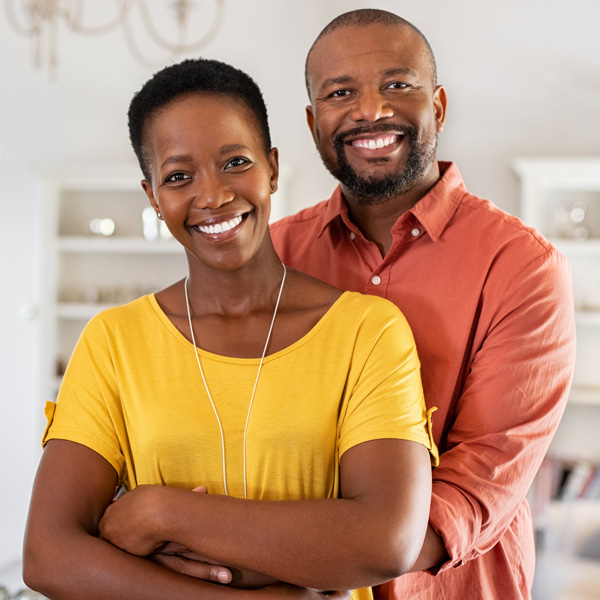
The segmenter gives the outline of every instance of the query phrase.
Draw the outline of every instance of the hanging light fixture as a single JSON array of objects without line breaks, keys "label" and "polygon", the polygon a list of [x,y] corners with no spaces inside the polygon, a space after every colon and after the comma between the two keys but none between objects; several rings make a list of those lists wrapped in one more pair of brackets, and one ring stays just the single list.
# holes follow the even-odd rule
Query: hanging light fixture
[{"label": "hanging light fixture", "polygon": [[[55,74],[58,63],[58,32],[60,27],[65,27],[72,32],[83,35],[102,35],[121,27],[129,49],[138,62],[146,66],[155,67],[160,63],[185,53],[195,52],[211,41],[221,28],[223,21],[225,0],[204,0],[205,3],[213,2],[214,8],[211,23],[208,27],[201,27],[203,33],[199,38],[189,39],[188,31],[199,19],[192,19],[192,11],[198,10],[193,0],[171,0],[164,3],[172,15],[176,32],[172,41],[161,34],[155,24],[147,0],[116,0],[114,13],[107,22],[94,25],[84,24],[84,10],[87,0],[6,0],[5,4],[8,23],[15,31],[32,39],[33,43],[34,64],[39,67],[46,63],[50,72]],[[138,23],[142,24],[146,36],[164,55],[161,61],[150,59],[142,49],[134,31]],[[137,16],[135,28],[133,22]]]}]

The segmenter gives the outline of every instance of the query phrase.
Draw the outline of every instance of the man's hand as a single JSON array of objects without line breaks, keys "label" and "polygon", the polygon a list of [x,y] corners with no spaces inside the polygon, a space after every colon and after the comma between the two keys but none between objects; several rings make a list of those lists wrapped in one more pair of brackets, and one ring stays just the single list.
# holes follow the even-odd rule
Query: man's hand
[{"label": "man's hand", "polygon": [[271,591],[277,600],[287,599],[292,600],[350,600],[352,591],[331,591],[333,592],[315,590],[286,585],[287,584],[277,584],[264,589]]},{"label": "man's hand", "polygon": [[228,568],[214,564],[198,554],[193,552],[177,543],[167,543],[157,551],[150,555],[149,559],[175,572],[195,578],[225,584],[230,584],[233,579],[232,573]]},{"label": "man's hand", "polygon": [[203,556],[175,543],[168,543],[156,552],[149,556],[151,560],[173,571],[195,578],[229,585],[231,587],[246,589],[258,589],[277,582],[274,578],[252,571],[219,565],[216,564],[208,558]]}]

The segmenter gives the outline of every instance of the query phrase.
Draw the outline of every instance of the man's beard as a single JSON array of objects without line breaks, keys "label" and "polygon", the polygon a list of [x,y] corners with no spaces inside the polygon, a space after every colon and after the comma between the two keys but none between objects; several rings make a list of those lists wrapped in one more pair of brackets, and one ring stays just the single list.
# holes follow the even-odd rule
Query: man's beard
[{"label": "man's beard", "polygon": [[[335,178],[352,192],[359,203],[364,204],[377,204],[409,191],[413,188],[429,167],[435,158],[437,135],[433,134],[427,140],[418,141],[418,134],[415,128],[406,126],[393,126],[380,124],[366,128],[357,128],[339,135],[334,140],[334,146],[337,160],[335,165],[326,160],[321,152],[321,156],[326,167]],[[391,133],[400,133],[405,135],[404,141],[409,145],[409,153],[402,170],[382,177],[364,176],[358,173],[348,162],[345,151],[345,141],[348,137],[366,134]]]}]

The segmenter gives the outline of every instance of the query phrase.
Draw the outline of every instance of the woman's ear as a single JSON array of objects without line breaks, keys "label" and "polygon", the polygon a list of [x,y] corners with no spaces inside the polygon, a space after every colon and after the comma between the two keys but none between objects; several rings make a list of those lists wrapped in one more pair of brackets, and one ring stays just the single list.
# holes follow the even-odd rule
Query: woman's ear
[{"label": "woman's ear", "polygon": [[278,155],[278,150],[275,146],[270,150],[269,155],[270,179],[270,185],[271,193],[277,192],[278,187],[279,168]]},{"label": "woman's ear", "polygon": [[162,217],[158,203],[154,195],[151,182],[145,179],[141,180],[141,185],[148,198],[151,205],[154,209],[158,217],[159,218],[163,218]]}]

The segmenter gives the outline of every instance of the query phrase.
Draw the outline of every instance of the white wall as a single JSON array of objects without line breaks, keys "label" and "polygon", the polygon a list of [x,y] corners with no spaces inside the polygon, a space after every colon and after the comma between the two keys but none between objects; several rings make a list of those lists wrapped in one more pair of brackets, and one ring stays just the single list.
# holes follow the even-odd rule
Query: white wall
[{"label": "white wall", "polygon": [[[414,22],[427,36],[437,56],[440,82],[446,85],[449,97],[448,123],[440,141],[440,157],[457,161],[470,189],[512,212],[518,212],[517,180],[510,168],[511,158],[518,155],[569,155],[600,154],[600,3],[596,0],[506,0],[500,4],[475,0],[432,0],[361,2],[350,0],[303,0],[297,3],[278,0],[228,0],[224,29],[202,54],[230,62],[250,72],[261,85],[269,107],[274,140],[289,171],[288,196],[274,199],[286,206],[275,210],[290,212],[328,196],[333,182],[322,168],[304,122],[303,64],[306,51],[321,28],[333,17],[346,10],[367,6],[390,9]],[[59,34],[59,67],[56,81],[31,67],[29,42],[8,28],[4,14],[0,13],[0,444],[2,493],[0,519],[0,564],[20,552],[21,537],[32,477],[38,460],[43,400],[37,391],[35,375],[43,349],[38,346],[39,319],[27,320],[21,314],[23,305],[39,302],[40,294],[37,274],[43,266],[43,250],[40,246],[41,214],[35,191],[40,172],[99,163],[133,163],[127,138],[125,112],[129,99],[154,70],[138,66],[130,56],[119,32],[99,38],[78,38],[62,30]]]}]

